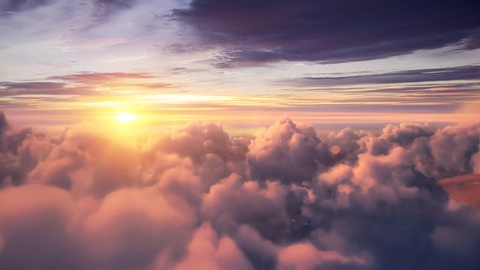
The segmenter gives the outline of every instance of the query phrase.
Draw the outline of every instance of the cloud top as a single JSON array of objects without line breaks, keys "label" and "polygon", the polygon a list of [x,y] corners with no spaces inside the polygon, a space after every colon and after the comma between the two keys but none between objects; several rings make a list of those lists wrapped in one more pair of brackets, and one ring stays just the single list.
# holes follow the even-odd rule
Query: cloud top
[{"label": "cloud top", "polygon": [[[86,124],[68,129],[61,133],[41,134],[29,128],[17,129],[10,127],[4,113],[0,113],[0,269],[189,269],[197,267],[212,269],[427,269],[477,269],[480,265],[480,212],[471,189],[464,191],[465,186],[478,182],[478,167],[480,128],[478,124],[448,126],[440,129],[413,123],[386,126],[382,131],[371,132],[346,129],[336,132],[323,131],[283,118],[266,128],[259,130],[254,138],[232,137],[218,124],[196,122],[180,127],[168,136],[159,136],[140,143],[113,133],[106,128]],[[333,145],[340,151],[331,152]]]}]

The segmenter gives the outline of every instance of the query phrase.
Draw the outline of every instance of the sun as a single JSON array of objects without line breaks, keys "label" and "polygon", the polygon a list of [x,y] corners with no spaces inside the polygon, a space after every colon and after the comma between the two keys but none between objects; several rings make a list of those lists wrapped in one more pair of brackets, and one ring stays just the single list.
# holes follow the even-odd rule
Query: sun
[{"label": "sun", "polygon": [[133,122],[137,117],[133,114],[129,112],[119,112],[115,117],[118,122],[122,124],[128,124]]}]

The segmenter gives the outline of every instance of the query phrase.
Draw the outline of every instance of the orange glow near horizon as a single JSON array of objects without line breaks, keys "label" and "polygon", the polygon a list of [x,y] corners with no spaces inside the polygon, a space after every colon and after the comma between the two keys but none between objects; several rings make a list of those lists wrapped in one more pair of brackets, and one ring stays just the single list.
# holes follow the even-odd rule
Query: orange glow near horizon
[{"label": "orange glow near horizon", "polygon": [[[325,95],[306,93],[292,93],[287,95],[273,94],[233,93],[227,90],[223,93],[202,91],[203,94],[188,91],[168,90],[163,89],[161,93],[156,93],[147,87],[116,79],[109,78],[93,87],[95,80],[86,85],[96,91],[90,95],[70,95],[66,98],[47,98],[38,100],[34,97],[24,97],[16,102],[27,108],[7,109],[11,119],[20,125],[31,125],[32,121],[37,125],[45,127],[52,126],[68,126],[83,122],[100,122],[108,126],[124,129],[158,129],[169,130],[178,125],[193,121],[212,122],[220,123],[232,130],[251,130],[268,125],[277,120],[286,116],[295,121],[328,127],[341,125],[380,124],[406,122],[437,123],[478,122],[478,102],[473,100],[465,104],[459,104],[457,111],[452,111],[452,105],[446,109],[436,109],[428,110],[428,106],[439,107],[446,106],[445,102],[421,99],[413,100],[411,96],[398,95],[394,96],[383,94],[367,98],[355,95],[348,91]],[[138,83],[151,82],[151,78],[135,78]],[[408,110],[409,105],[416,111]],[[385,109],[388,105],[392,110]]]}]

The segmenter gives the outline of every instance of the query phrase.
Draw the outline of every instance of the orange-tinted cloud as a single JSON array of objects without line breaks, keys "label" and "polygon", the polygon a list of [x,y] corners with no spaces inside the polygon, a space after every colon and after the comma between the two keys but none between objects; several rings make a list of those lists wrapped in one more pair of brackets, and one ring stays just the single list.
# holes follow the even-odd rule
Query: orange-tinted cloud
[{"label": "orange-tinted cloud", "polygon": [[452,198],[460,202],[466,203],[475,207],[480,207],[480,174],[469,174],[465,175],[461,175],[443,179],[439,182],[449,193]]}]

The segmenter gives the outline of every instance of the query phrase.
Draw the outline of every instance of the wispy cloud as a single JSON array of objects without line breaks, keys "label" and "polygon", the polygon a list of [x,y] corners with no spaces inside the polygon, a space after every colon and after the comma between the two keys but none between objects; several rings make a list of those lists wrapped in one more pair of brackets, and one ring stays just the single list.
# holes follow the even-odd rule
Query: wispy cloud
[{"label": "wispy cloud", "polygon": [[155,76],[149,74],[141,73],[131,73],[113,72],[108,73],[84,73],[50,77],[50,79],[63,80],[79,83],[92,84],[96,84],[100,85],[104,83],[108,83],[124,79],[148,79],[155,78]]},{"label": "wispy cloud", "polygon": [[300,79],[305,85],[331,86],[346,85],[377,84],[394,84],[417,83],[433,83],[449,81],[465,81],[480,81],[479,77],[480,71],[480,66],[464,66],[460,67],[439,68],[431,69],[406,70],[376,74],[359,75],[320,77],[307,77]]}]

